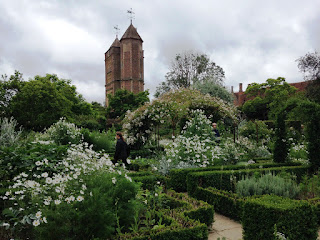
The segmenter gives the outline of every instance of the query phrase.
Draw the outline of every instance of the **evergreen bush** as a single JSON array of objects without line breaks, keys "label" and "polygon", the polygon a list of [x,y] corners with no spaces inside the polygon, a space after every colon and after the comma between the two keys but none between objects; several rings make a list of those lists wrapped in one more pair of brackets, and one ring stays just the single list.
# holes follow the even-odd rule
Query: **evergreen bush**
[{"label": "evergreen bush", "polygon": [[93,150],[98,151],[103,151],[114,154],[115,149],[115,145],[116,143],[115,138],[116,132],[114,128],[112,128],[105,132],[95,131],[91,131],[91,132],[87,129],[82,129],[81,131],[83,135],[84,141],[88,143],[90,145],[92,145]]},{"label": "evergreen bush", "polygon": [[274,240],[275,225],[278,232],[284,234],[288,239],[311,240],[317,240],[317,233],[318,229],[317,220],[314,210],[306,201],[299,201],[272,195],[265,195],[260,198],[250,199],[244,202],[243,209],[242,225],[243,227],[243,240]]},{"label": "evergreen bush", "polygon": [[276,122],[275,135],[276,139],[275,141],[273,157],[274,161],[279,163],[282,162],[286,162],[288,158],[289,148],[288,140],[285,122],[286,115],[285,111],[281,111],[277,116]]}]

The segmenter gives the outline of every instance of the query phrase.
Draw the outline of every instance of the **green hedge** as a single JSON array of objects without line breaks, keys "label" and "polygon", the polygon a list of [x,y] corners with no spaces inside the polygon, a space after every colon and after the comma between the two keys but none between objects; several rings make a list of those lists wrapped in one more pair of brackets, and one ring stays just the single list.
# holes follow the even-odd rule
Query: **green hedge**
[{"label": "green hedge", "polygon": [[261,197],[253,199],[249,199],[244,203],[243,208],[244,212],[242,217],[243,235],[243,240],[271,240],[275,239],[274,234],[275,230],[285,235],[287,239],[302,240],[317,240],[317,222],[314,210],[308,202],[289,199],[271,195],[265,195]]},{"label": "green hedge", "polygon": [[320,198],[312,198],[314,199],[309,199],[308,201],[313,207],[316,214],[318,226],[320,226]]},{"label": "green hedge", "polygon": [[155,185],[159,185],[159,183],[160,181],[160,184],[165,185],[166,181],[166,179],[164,176],[160,175],[150,174],[147,172],[146,173],[147,175],[128,175],[136,182],[141,182],[142,185],[140,186],[144,189],[153,189]]},{"label": "green hedge", "polygon": [[186,179],[187,181],[187,176],[189,173],[198,172],[216,171],[221,170],[235,170],[246,169],[263,168],[267,168],[285,166],[299,166],[302,164],[296,163],[288,163],[284,164],[274,163],[265,163],[264,164],[260,164],[238,165],[215,166],[206,168],[195,168],[179,169],[175,169],[171,170],[169,174],[168,187],[174,189],[175,191],[182,192],[186,192],[187,190],[187,186]]},{"label": "green hedge", "polygon": [[208,238],[208,231],[207,227],[213,222],[213,207],[207,203],[192,198],[185,194],[168,191],[165,196],[166,200],[165,207],[170,207],[170,209],[159,210],[164,218],[164,222],[167,222],[166,226],[145,230],[141,230],[135,233],[122,234],[119,238],[121,240],[127,239],[132,240],[151,240],[149,239],[158,240],[207,240]]},{"label": "green hedge", "polygon": [[199,172],[189,173],[187,176],[187,189],[190,196],[194,196],[197,187],[204,187],[202,188],[213,187],[222,190],[234,192],[235,188],[235,183],[240,180],[246,176],[250,176],[255,173],[264,174],[270,172],[277,174],[282,171],[289,172],[296,175],[298,182],[308,171],[310,167],[304,166],[287,166],[285,167],[270,168],[248,169],[236,170],[214,171]]},{"label": "green hedge", "polygon": [[[118,239],[123,240],[207,240],[208,238],[208,233],[207,226],[204,224],[199,224],[199,222],[194,223],[192,224],[190,220],[186,221],[183,217],[174,219],[181,224],[181,225],[173,227],[160,229],[161,230],[151,230],[150,232],[146,231],[144,232],[140,232],[141,236],[132,236],[124,235],[124,236]],[[189,227],[184,227],[183,224],[189,225],[187,226]]]},{"label": "green hedge", "polygon": [[170,190],[168,190],[166,196],[168,199],[174,202],[177,202],[177,206],[182,206],[178,210],[179,212],[183,212],[185,216],[195,220],[199,220],[201,223],[205,223],[208,227],[212,224],[214,217],[214,210],[213,206],[203,201],[190,197],[186,194],[180,193]]},{"label": "green hedge", "polygon": [[133,162],[127,166],[127,169],[133,171],[139,171],[148,170],[150,168],[150,164],[145,164],[134,162]]},{"label": "green hedge", "polygon": [[200,187],[199,186],[196,190],[195,194],[194,194],[196,198],[204,201],[214,206],[215,211],[223,215],[233,219],[237,221],[241,220],[242,211],[242,207],[244,202],[244,198],[240,198],[237,194],[228,192],[226,191],[219,190],[211,187],[205,189]]}]

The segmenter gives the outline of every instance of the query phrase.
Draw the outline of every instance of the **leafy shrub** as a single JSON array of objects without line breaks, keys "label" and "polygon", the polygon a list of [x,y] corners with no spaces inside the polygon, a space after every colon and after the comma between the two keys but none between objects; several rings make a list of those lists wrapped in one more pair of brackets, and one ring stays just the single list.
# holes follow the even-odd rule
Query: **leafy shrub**
[{"label": "leafy shrub", "polygon": [[298,166],[301,164],[295,163],[289,163],[285,164],[281,163],[265,163],[261,164],[239,165],[214,166],[205,168],[198,168],[178,169],[174,169],[170,170],[168,182],[168,187],[174,189],[175,191],[182,192],[186,192],[187,190],[187,177],[189,173],[200,172],[212,171],[237,170],[246,169],[263,168],[263,169],[267,168],[271,168],[278,167],[286,165],[287,166]]},{"label": "leafy shrub", "polygon": [[18,144],[19,140],[20,140],[20,136],[22,132],[21,129],[17,131],[16,130],[17,126],[17,122],[12,116],[10,119],[6,118],[0,119],[0,123],[1,127],[0,132],[0,147],[2,146],[9,147],[7,146],[12,146]]},{"label": "leafy shrub", "polygon": [[114,128],[110,128],[107,132],[94,131],[91,132],[87,129],[82,129],[81,131],[84,137],[84,141],[93,146],[91,147],[96,151],[100,151],[102,150],[109,153],[113,153],[115,149],[115,143],[116,145],[115,138],[116,132]]},{"label": "leafy shrub", "polygon": [[[67,151],[67,146],[59,145],[54,143],[44,142],[31,142],[24,145],[0,148],[0,164],[2,171],[0,171],[0,179],[9,181],[23,172],[28,172],[31,170],[35,174],[41,174],[42,170],[53,173],[61,171],[61,168],[55,169],[52,167],[64,157]],[[44,169],[38,170],[38,164],[44,160],[45,158],[50,164],[46,165]]]},{"label": "leafy shrub", "polygon": [[294,181],[290,179],[285,179],[281,177],[271,174],[267,174],[261,176],[257,178],[254,176],[248,178],[237,182],[236,187],[236,193],[241,196],[245,197],[249,196],[269,194],[291,198],[295,198],[298,194],[300,189],[298,185]]},{"label": "leafy shrub", "polygon": [[[62,145],[55,148],[52,147],[53,143],[43,142],[41,143],[30,143],[31,146],[36,145],[36,147],[32,147],[28,155],[22,155],[23,161],[14,173],[20,173],[17,175],[9,176],[5,183],[6,190],[5,194],[0,197],[3,201],[4,210],[5,214],[2,216],[0,224],[6,224],[12,232],[11,238],[19,238],[26,239],[26,236],[31,236],[30,229],[49,222],[44,214],[37,214],[48,206],[58,205],[64,201],[71,203],[75,203],[80,195],[80,200],[86,192],[83,188],[84,177],[95,171],[101,171],[107,174],[111,172],[115,175],[122,175],[129,180],[124,169],[118,168],[116,170],[109,157],[105,154],[100,154],[89,148],[87,143],[76,145]],[[8,160],[21,161],[20,156],[16,157],[16,153],[8,156]]]},{"label": "leafy shrub", "polygon": [[275,136],[276,138],[274,147],[273,158],[274,162],[286,162],[288,159],[289,146],[288,141],[287,131],[285,123],[286,114],[284,110],[277,115],[275,132]]},{"label": "leafy shrub", "polygon": [[192,197],[197,187],[199,186],[204,188],[212,186],[218,189],[229,191],[234,191],[235,189],[236,182],[244,177],[244,176],[256,174],[265,174],[271,172],[275,173],[275,174],[283,172],[283,171],[291,173],[297,176],[297,181],[299,182],[302,176],[308,172],[309,168],[308,166],[288,166],[286,167],[280,167],[261,169],[232,170],[218,171],[210,171],[189,173],[187,176],[187,188],[188,192]]},{"label": "leafy shrub", "polygon": [[[291,146],[289,153],[289,159],[292,161],[300,162],[305,164],[309,164],[308,155],[307,146],[303,143],[297,143],[293,142],[292,141]],[[289,140],[290,142],[290,137]]]},{"label": "leafy shrub", "polygon": [[71,143],[72,144],[77,144],[80,142],[81,138],[81,132],[79,128],[77,128],[75,124],[66,122],[65,118],[61,118],[57,123],[55,123],[49,127],[50,128],[46,130],[45,135],[47,135],[48,139],[53,141],[58,144],[66,145]]},{"label": "leafy shrub", "polygon": [[308,176],[308,175],[303,176],[302,180],[300,183],[300,189],[301,187],[300,196],[298,196],[302,199],[319,198],[320,196],[320,178],[319,174],[313,174],[312,176]]},{"label": "leafy shrub", "polygon": [[244,121],[240,124],[239,129],[239,133],[241,136],[249,138],[253,140],[261,140],[270,138],[270,135],[272,135],[272,130],[268,128],[267,124],[263,121]]},{"label": "leafy shrub", "polygon": [[63,201],[58,205],[51,205],[43,209],[42,212],[47,218],[48,222],[35,228],[37,239],[84,239],[82,240],[98,238],[110,239],[115,233],[117,227],[119,227],[124,231],[128,230],[130,225],[134,221],[133,217],[137,203],[135,198],[138,190],[138,186],[121,175],[108,174],[101,172],[94,172],[86,176],[83,182],[86,186],[85,194],[80,196],[73,202]]}]

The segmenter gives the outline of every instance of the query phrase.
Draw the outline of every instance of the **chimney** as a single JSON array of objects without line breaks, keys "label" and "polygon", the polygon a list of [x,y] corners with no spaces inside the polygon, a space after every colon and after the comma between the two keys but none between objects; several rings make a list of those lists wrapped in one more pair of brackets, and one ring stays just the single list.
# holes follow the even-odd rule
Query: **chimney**
[{"label": "chimney", "polygon": [[239,83],[239,92],[243,92],[242,87],[242,83]]},{"label": "chimney", "polygon": [[233,86],[231,86],[231,93],[235,92],[233,90]]}]

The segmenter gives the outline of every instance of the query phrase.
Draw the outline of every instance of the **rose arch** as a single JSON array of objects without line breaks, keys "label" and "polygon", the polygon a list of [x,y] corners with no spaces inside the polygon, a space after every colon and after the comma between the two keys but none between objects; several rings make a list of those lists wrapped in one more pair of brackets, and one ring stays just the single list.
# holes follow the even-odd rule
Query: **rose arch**
[{"label": "rose arch", "polygon": [[127,137],[127,143],[131,145],[140,146],[146,142],[150,137],[153,132],[154,134],[159,126],[166,126],[172,129],[172,134],[175,135],[175,131],[179,125],[181,129],[185,122],[189,117],[189,114],[192,110],[199,109],[203,110],[207,117],[214,122],[221,120],[232,124],[237,122],[238,111],[234,105],[227,103],[220,99],[209,95],[202,95],[198,90],[184,89],[179,89],[167,93],[149,103],[146,104],[134,111],[127,113],[123,121],[123,129]]}]

